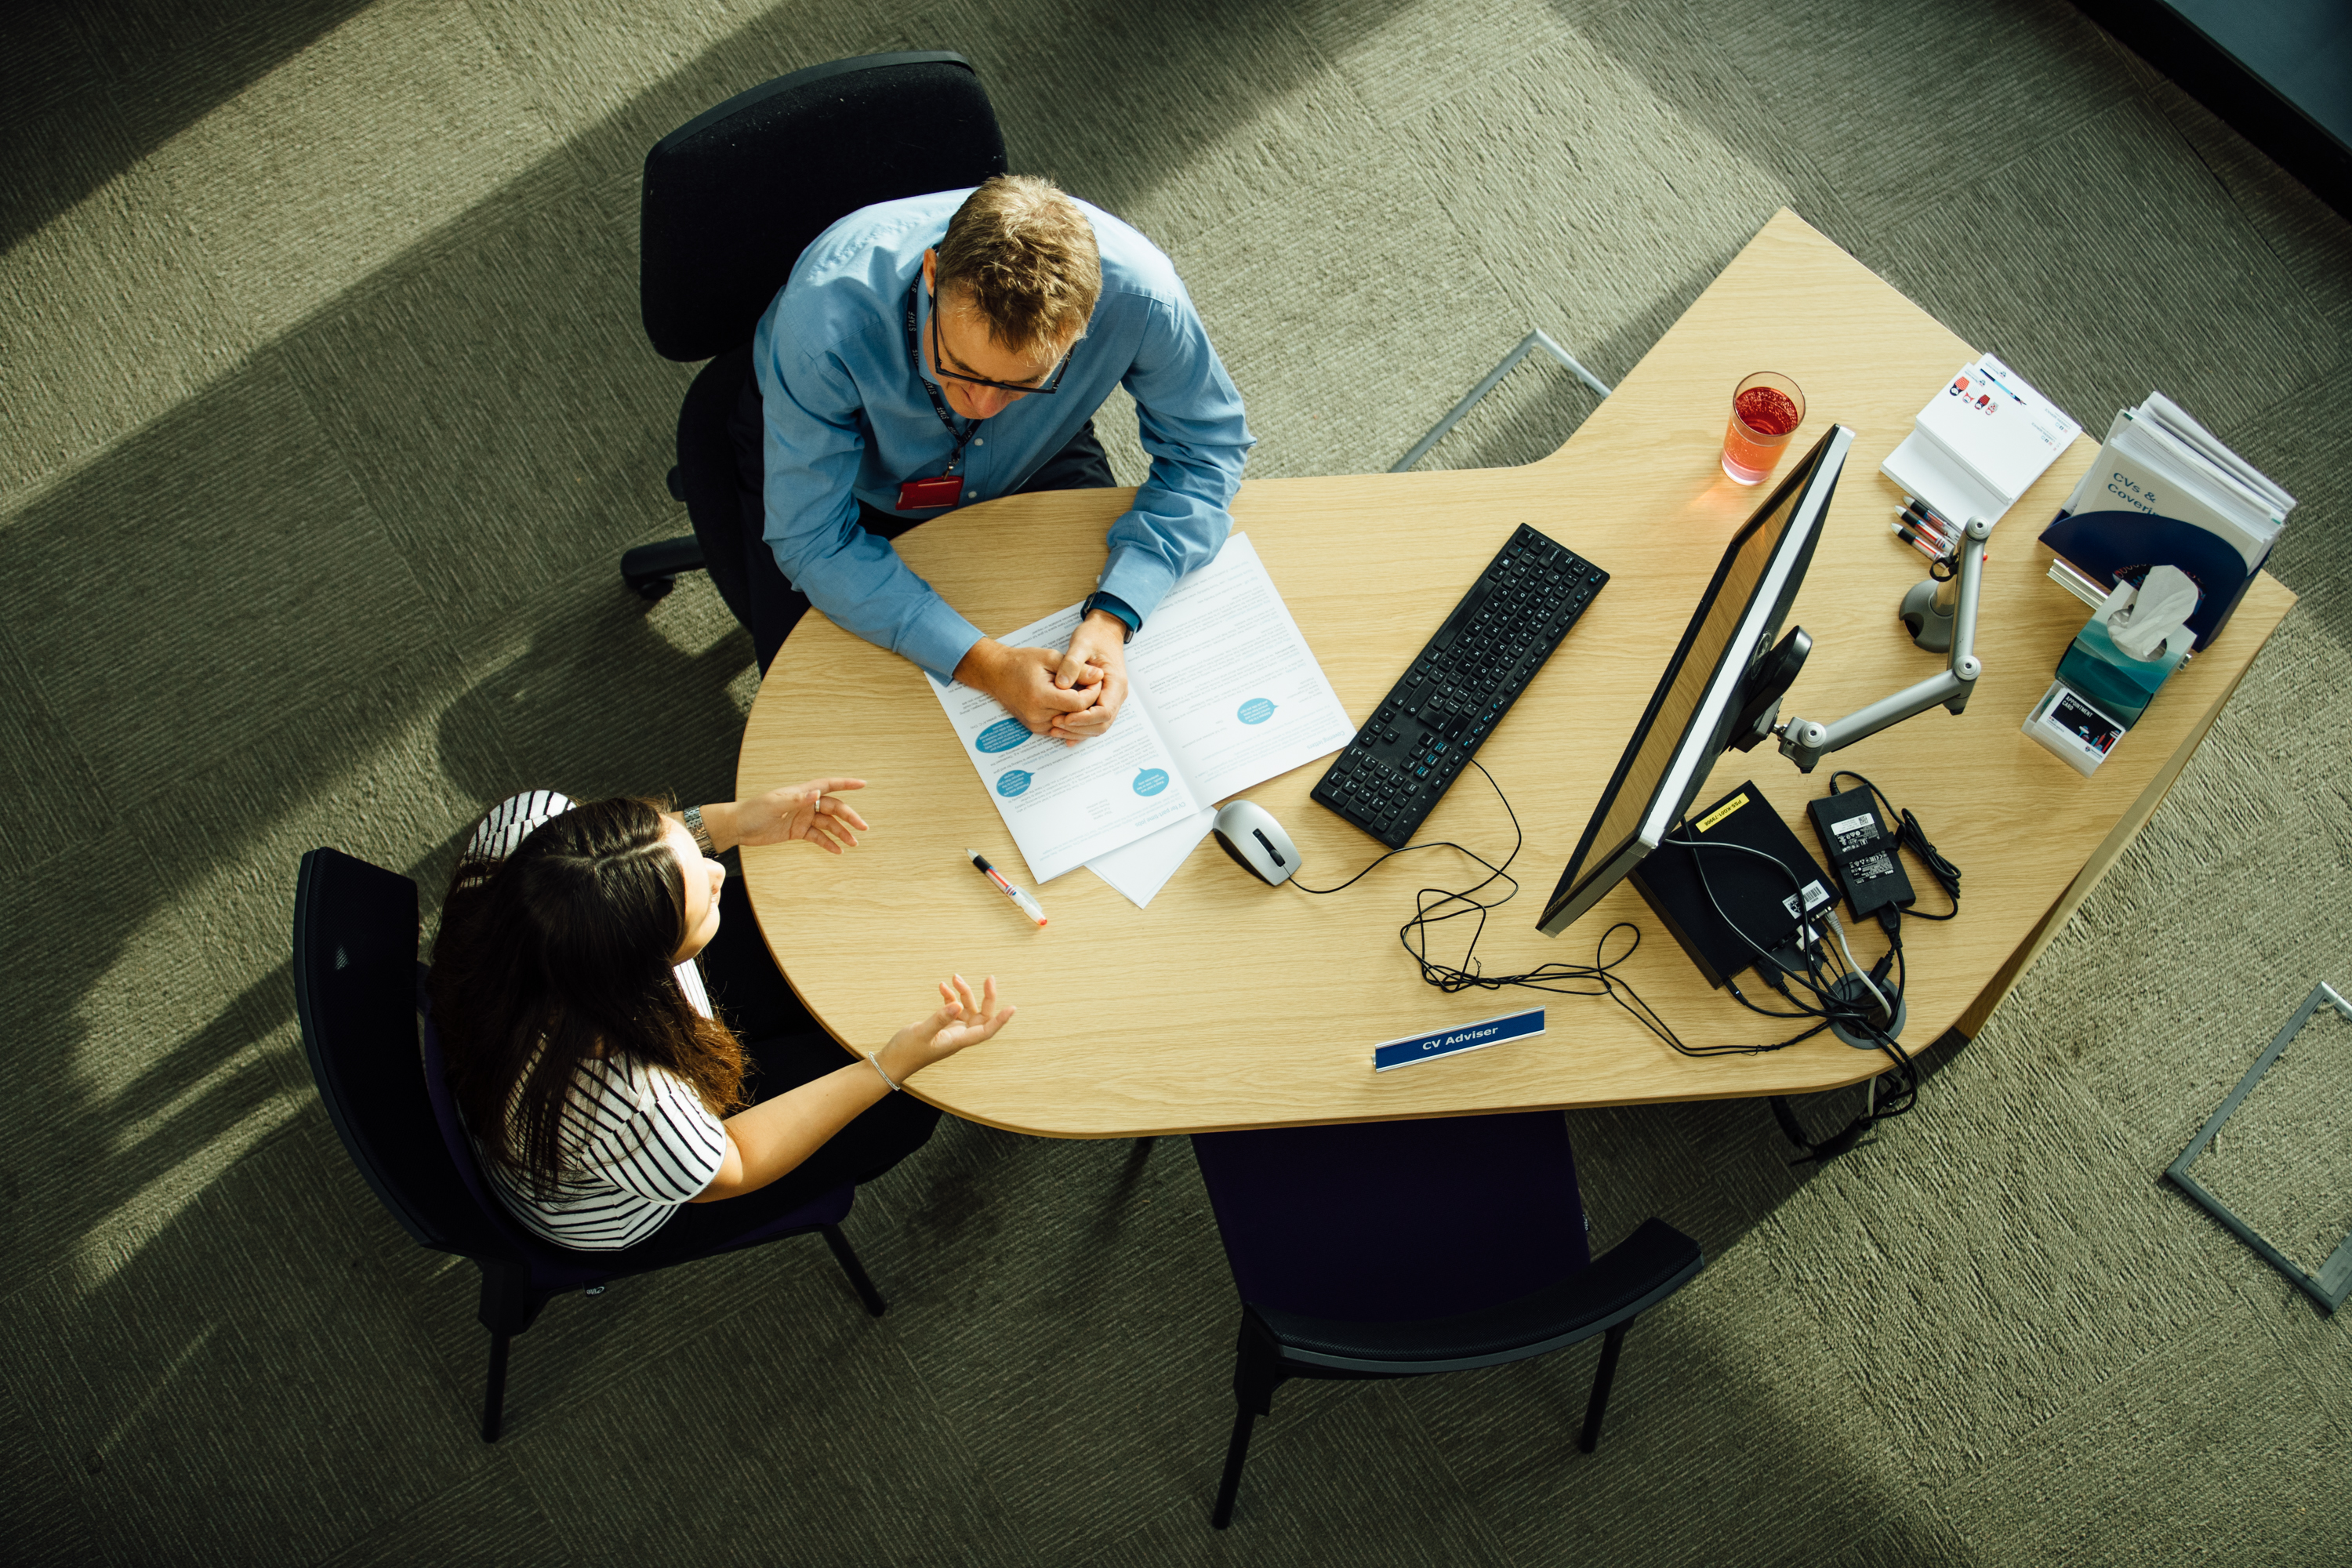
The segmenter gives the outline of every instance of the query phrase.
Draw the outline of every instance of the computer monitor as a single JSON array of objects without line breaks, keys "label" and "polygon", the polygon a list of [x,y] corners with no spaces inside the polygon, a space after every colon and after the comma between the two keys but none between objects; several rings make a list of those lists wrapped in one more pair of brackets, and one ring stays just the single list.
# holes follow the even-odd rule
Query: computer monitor
[{"label": "computer monitor", "polygon": [[1769,495],[1732,538],[1538,922],[1545,934],[1559,935],[1626,877],[1685,815],[1733,735],[1749,671],[1773,646],[1810,563],[1835,484],[1855,436],[1853,429],[1834,425]]}]

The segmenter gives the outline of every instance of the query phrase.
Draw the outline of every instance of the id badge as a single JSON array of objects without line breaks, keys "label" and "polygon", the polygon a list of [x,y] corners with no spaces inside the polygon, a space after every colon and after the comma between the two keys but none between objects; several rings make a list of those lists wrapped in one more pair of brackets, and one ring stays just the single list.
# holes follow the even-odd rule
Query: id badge
[{"label": "id badge", "polygon": [[963,480],[961,475],[950,475],[906,480],[898,489],[897,506],[899,510],[927,510],[951,507],[958,503]]}]

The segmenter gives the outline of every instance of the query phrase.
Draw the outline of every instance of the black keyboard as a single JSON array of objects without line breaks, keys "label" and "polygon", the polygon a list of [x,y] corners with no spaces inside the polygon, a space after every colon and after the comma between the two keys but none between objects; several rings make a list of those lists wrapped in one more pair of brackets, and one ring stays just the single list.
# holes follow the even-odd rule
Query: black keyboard
[{"label": "black keyboard", "polygon": [[1607,581],[1609,574],[1532,528],[1522,526],[1511,537],[1312,792],[1313,798],[1393,849],[1405,845],[1462,769]]}]

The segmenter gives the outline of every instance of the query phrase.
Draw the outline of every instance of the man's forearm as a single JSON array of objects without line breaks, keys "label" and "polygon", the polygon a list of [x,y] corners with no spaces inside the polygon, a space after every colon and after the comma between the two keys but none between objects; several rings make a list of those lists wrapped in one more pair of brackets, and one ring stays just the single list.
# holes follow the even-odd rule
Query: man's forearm
[{"label": "man's forearm", "polygon": [[870,533],[856,522],[787,531],[777,527],[772,509],[767,545],[787,580],[841,628],[945,677],[950,675],[981,632],[900,560],[889,542]]},{"label": "man's forearm", "polygon": [[1130,509],[1114,521],[1106,536],[1107,558],[1097,583],[1097,590],[1118,598],[1148,623],[1160,602],[1177,582],[1216,557],[1234,526],[1227,506],[1239,487],[1238,458],[1229,473],[1214,464],[1179,465],[1155,459],[1150,479],[1138,492]]}]

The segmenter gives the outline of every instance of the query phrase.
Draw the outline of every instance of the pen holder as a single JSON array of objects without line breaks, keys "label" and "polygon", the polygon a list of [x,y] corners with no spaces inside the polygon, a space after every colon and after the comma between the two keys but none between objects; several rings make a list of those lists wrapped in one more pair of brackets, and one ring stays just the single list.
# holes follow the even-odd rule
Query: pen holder
[{"label": "pen holder", "polygon": [[2188,657],[2186,647],[2148,661],[2133,658],[2117,647],[2103,618],[2095,615],[2076,636],[2057,665],[2056,678],[2120,721],[2126,730],[2136,725],[2160,687]]}]

